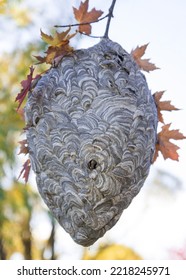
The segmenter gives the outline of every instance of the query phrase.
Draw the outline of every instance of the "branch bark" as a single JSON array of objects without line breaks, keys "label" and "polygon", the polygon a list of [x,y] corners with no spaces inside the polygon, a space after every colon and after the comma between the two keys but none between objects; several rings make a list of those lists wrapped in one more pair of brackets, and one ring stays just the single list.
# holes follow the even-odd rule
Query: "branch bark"
[{"label": "branch bark", "polygon": [[108,34],[110,25],[111,19],[113,16],[113,12],[116,1],[117,0],[113,0],[111,5],[109,9],[108,18],[105,32],[104,37],[104,38],[108,38]]}]

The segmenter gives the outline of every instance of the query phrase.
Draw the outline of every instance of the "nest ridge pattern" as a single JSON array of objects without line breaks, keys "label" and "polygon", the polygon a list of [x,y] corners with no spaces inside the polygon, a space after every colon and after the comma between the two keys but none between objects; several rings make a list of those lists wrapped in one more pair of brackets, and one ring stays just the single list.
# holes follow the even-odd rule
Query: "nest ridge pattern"
[{"label": "nest ridge pattern", "polygon": [[78,244],[88,246],[92,244],[114,226],[119,219],[124,209],[128,207],[132,200],[139,192],[148,174],[154,153],[156,140],[157,120],[157,110],[152,96],[148,88],[145,78],[132,58],[120,45],[108,39],[103,39],[96,45],[88,49],[78,50],[62,59],[58,66],[49,70],[38,82],[29,95],[25,110],[27,126],[27,141],[32,168],[36,174],[36,179],[39,192],[56,219]]}]

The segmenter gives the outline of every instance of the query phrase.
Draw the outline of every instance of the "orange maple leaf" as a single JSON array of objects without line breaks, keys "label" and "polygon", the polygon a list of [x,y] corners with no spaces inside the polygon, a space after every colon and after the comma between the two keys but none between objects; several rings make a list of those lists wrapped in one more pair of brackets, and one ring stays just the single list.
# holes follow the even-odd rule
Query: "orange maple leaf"
[{"label": "orange maple leaf", "polygon": [[156,145],[156,149],[153,161],[154,162],[157,158],[159,154],[160,151],[165,159],[169,158],[173,160],[177,160],[178,161],[179,156],[177,152],[177,151],[179,148],[178,146],[170,142],[170,139],[179,140],[186,139],[186,137],[181,133],[180,133],[178,129],[176,130],[169,130],[171,124],[167,124],[163,126],[161,132],[158,133],[158,140]]},{"label": "orange maple leaf", "polygon": [[69,33],[71,29],[70,26],[66,31],[59,33],[57,32],[53,35],[55,36],[48,35],[41,31],[41,36],[43,40],[44,41],[48,44],[50,45],[45,53],[46,53],[46,56],[44,57],[39,56],[35,56],[37,60],[41,63],[54,64],[52,63],[56,60],[59,62],[60,59],[67,54],[72,52],[73,50],[73,48],[69,45],[70,39],[76,35],[76,33],[70,34]]},{"label": "orange maple leaf", "polygon": [[[89,0],[87,0],[83,3],[82,1],[78,9],[74,7],[73,6],[73,10],[76,20],[80,23],[78,31],[85,34],[90,35],[91,33],[91,27],[90,23],[98,21],[98,18],[104,13],[100,10],[96,10],[94,7],[91,11],[88,12],[88,10]],[[88,24],[83,24],[86,23]],[[81,25],[82,24],[84,25]]]},{"label": "orange maple leaf", "polygon": [[139,68],[147,72],[154,71],[152,70],[160,69],[154,65],[156,64],[154,64],[150,62],[149,63],[150,59],[142,59],[141,57],[144,55],[147,48],[148,44],[145,44],[145,45],[138,47],[140,46],[135,47],[137,48],[133,50],[132,49],[131,54],[136,63],[138,64]]},{"label": "orange maple leaf", "polygon": [[164,121],[161,111],[166,111],[179,110],[179,109],[175,107],[175,106],[171,104],[171,101],[160,101],[160,100],[162,97],[165,91],[161,91],[159,92],[155,92],[153,95],[157,108],[158,116],[158,120],[163,123],[164,123]]}]

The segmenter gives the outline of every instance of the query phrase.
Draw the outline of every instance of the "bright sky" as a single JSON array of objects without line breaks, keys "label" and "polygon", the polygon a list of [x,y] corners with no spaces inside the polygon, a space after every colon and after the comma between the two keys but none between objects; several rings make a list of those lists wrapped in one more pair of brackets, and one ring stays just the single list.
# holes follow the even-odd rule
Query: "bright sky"
[{"label": "bright sky", "polygon": [[[112,40],[117,42],[125,49],[129,52],[138,45],[142,45],[149,42],[146,57],[162,69],[146,74],[148,84],[153,93],[160,90],[166,90],[163,100],[171,100],[174,105],[182,110],[166,114],[166,123],[172,123],[172,129],[179,129],[186,136],[186,89],[185,85],[186,77],[185,65],[186,61],[186,36],[185,32],[186,24],[186,0],[117,0],[114,12],[114,18],[112,19],[109,36]],[[177,246],[181,246],[186,238],[186,230],[185,221],[183,221],[183,215],[186,211],[186,191],[181,193],[172,195],[167,194],[166,201],[150,194],[148,188],[144,186],[144,189],[132,203],[130,207],[124,213],[121,219],[113,229],[106,235],[105,240],[113,240],[122,242],[126,245],[130,245],[146,258],[167,258],[165,251],[173,245]],[[186,165],[186,141],[179,141],[180,151],[180,162],[174,162],[170,160],[165,161],[160,157],[152,171],[153,176],[156,168],[160,168],[181,179],[186,190],[186,179],[185,175]],[[39,0],[37,4],[40,10],[44,2],[45,13],[51,20],[51,24],[60,24],[54,20],[61,14],[70,13],[69,7],[74,6],[78,6],[79,1],[67,0],[50,1]],[[58,230],[59,240],[59,246],[63,247],[64,253],[62,257],[71,258],[77,258],[81,251],[80,247],[73,242],[61,228]],[[97,0],[90,0],[90,6],[105,11],[106,15],[112,0],[107,1]],[[41,27],[45,32],[51,27],[45,24],[41,18],[36,18],[37,24],[34,28],[36,36],[40,36],[39,31]],[[103,35],[105,27],[106,21],[94,24],[93,35]],[[78,48],[85,48],[93,45],[97,40],[84,37],[78,44]],[[148,211],[144,216],[144,205],[148,204]],[[16,34],[12,34],[15,43],[19,38]],[[33,8],[36,4],[36,1],[28,1]],[[24,39],[29,40],[30,33]],[[7,30],[11,27],[3,26]],[[95,250],[93,245],[90,250]],[[151,177],[148,179],[150,184]],[[64,246],[64,237],[66,241]],[[66,23],[63,19],[63,24]]]}]

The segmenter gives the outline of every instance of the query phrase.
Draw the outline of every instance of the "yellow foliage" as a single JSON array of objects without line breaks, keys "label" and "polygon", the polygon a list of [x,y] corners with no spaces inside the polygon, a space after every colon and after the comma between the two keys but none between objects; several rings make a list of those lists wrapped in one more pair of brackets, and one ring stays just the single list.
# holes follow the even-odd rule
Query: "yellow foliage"
[{"label": "yellow foliage", "polygon": [[17,25],[21,27],[25,27],[31,23],[32,22],[31,15],[28,9],[21,7],[18,8],[17,6],[15,7],[11,7],[9,11],[11,16],[15,21]]},{"label": "yellow foliage", "polygon": [[40,248],[35,247],[35,246],[31,231],[30,222],[32,214],[32,210],[36,201],[36,196],[28,185],[26,186],[17,182],[14,182],[11,188],[5,191],[4,192],[4,199],[0,199],[0,237],[3,241],[3,248],[6,253],[6,259],[10,259],[12,255],[16,252],[20,253],[27,259],[35,256],[35,255],[40,256]]},{"label": "yellow foliage", "polygon": [[111,245],[100,246],[98,250],[95,254],[91,255],[86,248],[82,259],[85,260],[140,260],[142,259],[140,255],[139,255],[134,251],[130,248],[126,246],[117,244],[109,244]]},{"label": "yellow foliage", "polygon": [[23,244],[21,238],[21,232],[22,230],[19,223],[8,220],[5,220],[3,224],[1,230],[1,234],[4,238],[4,244],[3,242],[4,249],[6,252],[6,258],[9,259],[14,252],[18,252],[24,255],[24,249]]},{"label": "yellow foliage", "polygon": [[18,5],[17,1],[0,0],[0,14],[4,15],[6,17],[10,17],[14,20],[18,27],[25,27],[29,25],[32,21],[31,13],[30,13],[29,9],[24,7],[20,5]]},{"label": "yellow foliage", "polygon": [[0,14],[3,14],[5,11],[6,5],[4,5],[8,2],[5,0],[0,0]]}]

